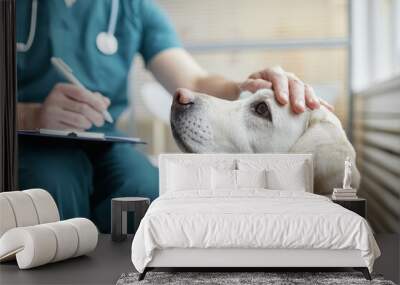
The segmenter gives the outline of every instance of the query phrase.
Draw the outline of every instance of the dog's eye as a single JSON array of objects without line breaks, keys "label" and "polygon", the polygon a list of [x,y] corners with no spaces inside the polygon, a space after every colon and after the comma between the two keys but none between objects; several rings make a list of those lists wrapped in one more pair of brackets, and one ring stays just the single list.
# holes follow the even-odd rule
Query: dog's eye
[{"label": "dog's eye", "polygon": [[271,121],[272,121],[271,114],[269,110],[268,105],[264,102],[259,102],[261,103],[257,103],[254,107],[254,110],[256,114],[262,117]]},{"label": "dog's eye", "polygon": [[257,104],[255,109],[256,113],[260,115],[264,115],[267,111],[268,113],[268,108],[266,104],[267,103],[262,102],[258,104]]}]

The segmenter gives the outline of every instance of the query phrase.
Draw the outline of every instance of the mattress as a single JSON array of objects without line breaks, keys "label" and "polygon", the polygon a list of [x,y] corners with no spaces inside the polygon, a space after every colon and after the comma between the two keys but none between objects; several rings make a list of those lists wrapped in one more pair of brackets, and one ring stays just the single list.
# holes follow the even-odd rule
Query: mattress
[{"label": "mattress", "polygon": [[380,252],[367,221],[360,216],[332,202],[328,198],[307,192],[249,189],[250,190],[233,192],[228,195],[224,193],[219,196],[199,196],[197,191],[185,191],[184,193],[168,192],[158,198],[152,203],[145,216],[141,222],[132,244],[132,261],[136,269],[141,273],[153,257],[156,250],[176,248],[207,249],[229,248],[264,249],[306,249],[359,250],[366,266],[372,271],[374,260],[379,256]]}]

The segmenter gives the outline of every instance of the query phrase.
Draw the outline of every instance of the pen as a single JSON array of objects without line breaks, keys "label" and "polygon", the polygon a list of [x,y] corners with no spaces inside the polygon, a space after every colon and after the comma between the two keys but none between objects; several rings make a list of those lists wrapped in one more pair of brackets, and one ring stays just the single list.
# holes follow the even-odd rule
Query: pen
[{"label": "pen", "polygon": [[[51,62],[56,69],[61,74],[71,83],[81,88],[86,90],[86,89],[82,84],[73,74],[73,72],[71,68],[60,58],[55,57],[51,57]],[[105,109],[102,113],[104,117],[107,122],[112,123],[113,119],[109,112]]]}]

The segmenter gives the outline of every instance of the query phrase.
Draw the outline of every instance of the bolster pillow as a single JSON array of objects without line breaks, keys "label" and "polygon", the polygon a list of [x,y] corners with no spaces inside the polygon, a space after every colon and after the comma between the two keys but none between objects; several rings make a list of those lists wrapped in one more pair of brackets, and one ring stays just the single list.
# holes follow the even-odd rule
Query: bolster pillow
[{"label": "bolster pillow", "polygon": [[42,189],[29,189],[31,190],[4,192],[0,193],[0,237],[9,230],[16,227],[22,227],[31,226],[39,224],[55,222],[60,220],[58,209],[55,202],[50,194],[46,191]]},{"label": "bolster pillow", "polygon": [[83,255],[95,249],[98,239],[98,232],[96,227],[90,220],[83,218],[75,218],[58,222],[23,227],[19,227],[8,230],[0,239],[0,261],[4,261],[16,258],[18,265],[20,269],[26,269],[66,259]]}]

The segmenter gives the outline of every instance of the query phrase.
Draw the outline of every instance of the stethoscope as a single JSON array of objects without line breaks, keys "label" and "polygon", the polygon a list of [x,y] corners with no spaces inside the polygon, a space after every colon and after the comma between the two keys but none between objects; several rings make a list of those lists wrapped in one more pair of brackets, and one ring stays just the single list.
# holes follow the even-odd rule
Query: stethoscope
[{"label": "stethoscope", "polygon": [[[96,45],[99,51],[106,55],[112,55],[116,53],[118,49],[118,41],[115,36],[115,32],[118,14],[119,8],[119,0],[112,0],[110,18],[107,31],[101,32],[97,35],[96,40]],[[17,52],[27,52],[31,47],[33,43],[35,37],[37,22],[37,16],[38,0],[32,0],[32,6],[30,26],[28,37],[26,43],[17,42]]]}]

